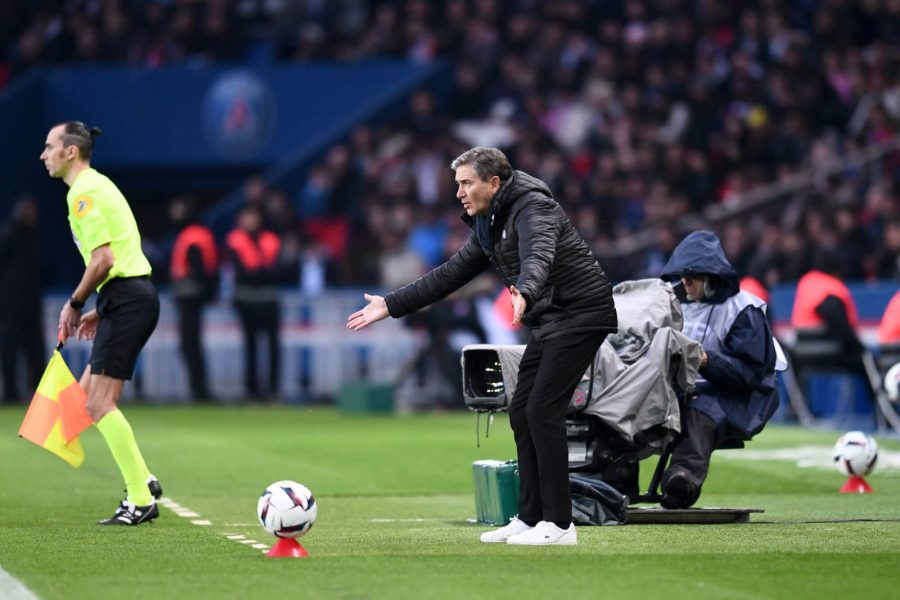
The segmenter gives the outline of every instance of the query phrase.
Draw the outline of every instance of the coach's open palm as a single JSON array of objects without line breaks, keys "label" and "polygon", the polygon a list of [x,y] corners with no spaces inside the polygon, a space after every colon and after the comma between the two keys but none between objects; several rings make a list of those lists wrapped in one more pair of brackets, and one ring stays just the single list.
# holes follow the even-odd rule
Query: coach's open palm
[{"label": "coach's open palm", "polygon": [[390,315],[383,296],[364,294],[364,298],[369,302],[364,308],[352,314],[348,318],[347,327],[352,330],[360,330],[376,322],[386,318]]}]

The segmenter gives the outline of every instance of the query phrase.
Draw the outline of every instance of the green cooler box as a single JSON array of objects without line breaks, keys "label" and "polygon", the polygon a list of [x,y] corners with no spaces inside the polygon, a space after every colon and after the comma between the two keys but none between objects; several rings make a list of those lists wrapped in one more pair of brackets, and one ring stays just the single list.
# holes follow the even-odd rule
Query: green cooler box
[{"label": "green cooler box", "polygon": [[519,475],[516,461],[478,460],[473,463],[473,476],[475,491],[475,498],[477,517],[478,522],[494,525],[506,525],[518,512]]},{"label": "green cooler box", "polygon": [[385,383],[375,383],[357,382],[344,385],[337,399],[337,404],[339,409],[346,412],[393,412],[393,386]]}]

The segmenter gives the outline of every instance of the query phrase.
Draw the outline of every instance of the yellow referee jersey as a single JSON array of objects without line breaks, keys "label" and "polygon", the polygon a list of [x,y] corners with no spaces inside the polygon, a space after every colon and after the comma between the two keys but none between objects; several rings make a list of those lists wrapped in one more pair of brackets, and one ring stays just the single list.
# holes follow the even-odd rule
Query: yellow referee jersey
[{"label": "yellow referee jersey", "polygon": [[68,218],[75,242],[86,266],[90,263],[91,251],[105,244],[110,244],[115,261],[107,277],[98,287],[98,291],[110,279],[116,277],[131,277],[149,275],[153,269],[142,251],[140,234],[133,214],[125,198],[112,181],[91,167],[78,174],[67,194]]}]

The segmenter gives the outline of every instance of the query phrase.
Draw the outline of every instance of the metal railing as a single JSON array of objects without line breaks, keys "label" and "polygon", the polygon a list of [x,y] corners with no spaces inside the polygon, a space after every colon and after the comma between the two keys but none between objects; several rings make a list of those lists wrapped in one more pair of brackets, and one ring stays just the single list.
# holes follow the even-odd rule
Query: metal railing
[{"label": "metal railing", "polygon": [[[347,316],[362,306],[362,294],[358,292],[330,292],[312,297],[295,292],[284,292],[282,296],[281,367],[279,394],[288,402],[329,399],[337,395],[345,384],[357,381],[379,383],[394,382],[404,364],[421,348],[425,340],[398,320],[388,319],[361,332],[349,331],[345,326]],[[180,353],[176,309],[169,295],[162,292],[160,321],[139,358],[134,379],[126,384],[122,397],[169,401],[189,400],[189,389],[185,364]],[[207,308],[204,315],[203,338],[210,390],[213,395],[226,402],[240,402],[244,393],[244,344],[237,315],[229,302],[221,300]],[[89,359],[91,343],[76,341],[72,338],[65,347],[63,354],[72,372],[79,377]],[[59,309],[68,297],[54,294],[46,297],[44,302],[46,339],[54,340]],[[265,372],[268,358],[263,343],[258,354],[261,371]]]}]

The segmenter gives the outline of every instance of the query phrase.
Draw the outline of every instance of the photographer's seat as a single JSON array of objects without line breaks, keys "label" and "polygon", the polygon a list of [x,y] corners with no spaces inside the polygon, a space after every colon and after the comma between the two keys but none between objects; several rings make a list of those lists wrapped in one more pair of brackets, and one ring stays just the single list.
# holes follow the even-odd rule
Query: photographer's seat
[{"label": "photographer's seat", "polygon": [[900,361],[900,344],[888,344],[880,346],[877,356],[865,348],[860,356],[849,359],[841,344],[835,340],[826,338],[822,329],[798,330],[796,343],[792,351],[792,359],[800,386],[806,416],[804,426],[814,426],[821,419],[848,415],[829,415],[829,411],[836,414],[838,407],[851,407],[851,421],[837,423],[839,429],[865,429],[875,425],[879,431],[900,431],[900,407],[887,398],[883,385],[883,378],[889,368]]},{"label": "photographer's seat", "polygon": [[876,397],[881,417],[895,431],[900,432],[900,402],[896,394],[898,387],[895,378],[889,382],[895,375],[888,376],[888,372],[896,365],[900,365],[900,343],[893,343],[880,345],[877,359],[873,359],[867,364],[872,384],[878,390]]},{"label": "photographer's seat", "polygon": [[797,329],[796,341],[791,351],[791,361],[804,406],[797,411],[799,416],[805,416],[803,425],[814,426],[821,420],[840,420],[833,425],[841,429],[870,428],[874,418],[881,420],[879,412],[875,409],[877,388],[872,386],[871,375],[866,360],[872,357],[867,351],[860,355],[849,355],[840,341],[828,336],[823,328]]},{"label": "photographer's seat", "polygon": [[877,365],[882,376],[894,365],[900,363],[900,343],[893,343],[891,344],[883,344],[879,347],[877,359]]}]

